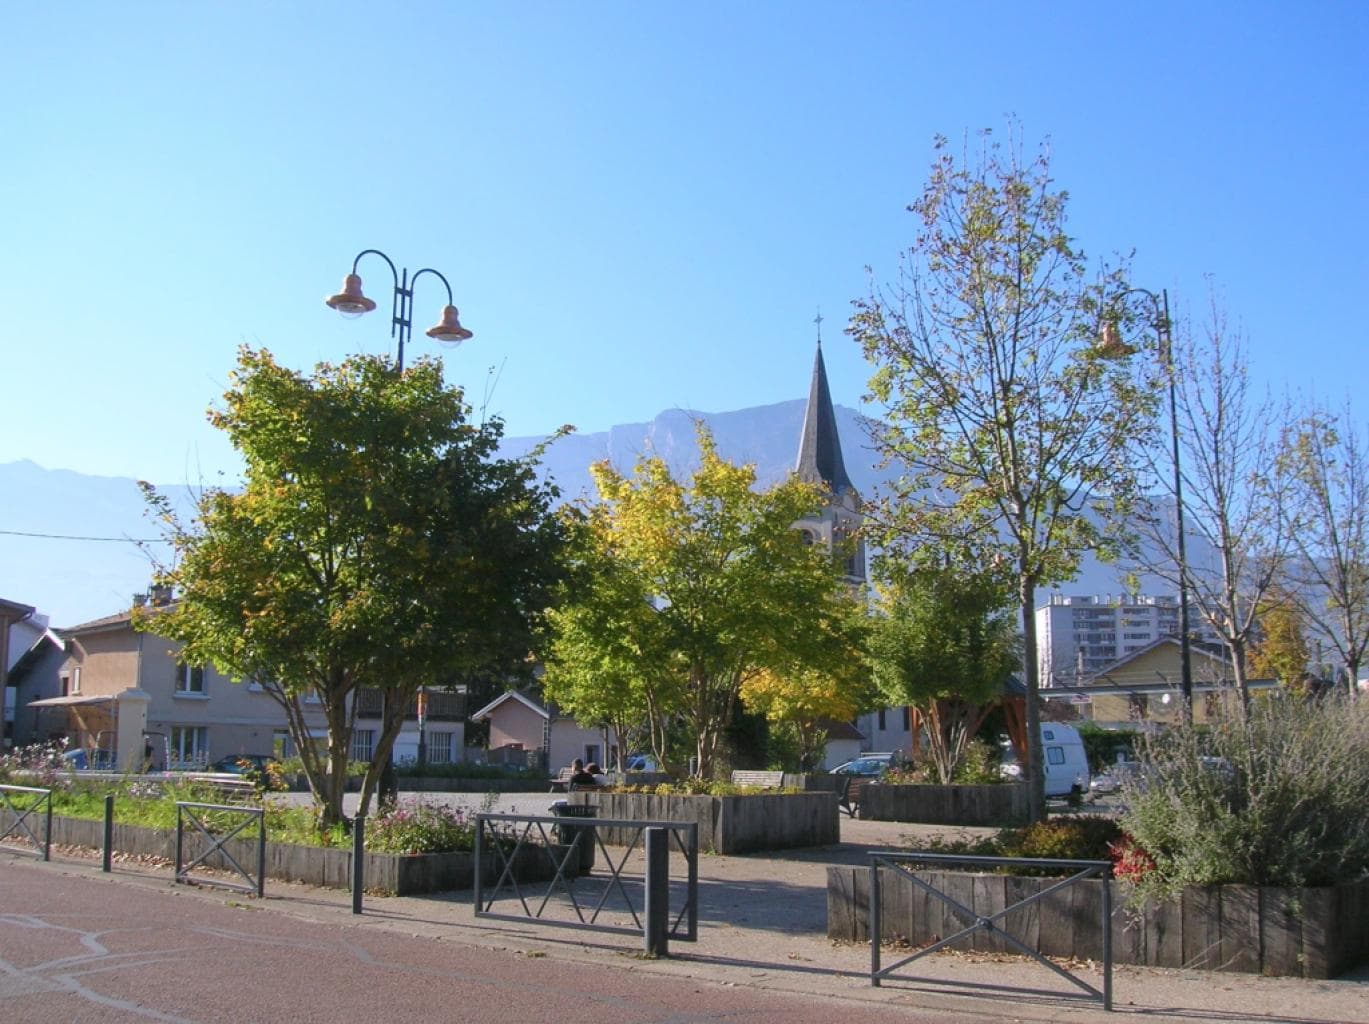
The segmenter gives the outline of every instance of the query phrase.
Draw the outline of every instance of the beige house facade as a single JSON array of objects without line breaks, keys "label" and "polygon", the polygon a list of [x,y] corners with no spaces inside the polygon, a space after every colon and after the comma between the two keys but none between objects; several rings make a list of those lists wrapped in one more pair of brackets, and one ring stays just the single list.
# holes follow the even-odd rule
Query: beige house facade
[{"label": "beige house facade", "polygon": [[[179,660],[177,643],[133,628],[132,613],[126,612],[61,630],[68,651],[60,669],[62,695],[31,703],[39,711],[38,728],[40,739],[65,737],[71,745],[113,754],[100,756],[122,769],[140,768],[148,761],[153,769],[201,768],[229,755],[281,753],[288,744],[285,712],[261,686],[250,682],[235,683],[209,666],[190,665]],[[321,734],[325,725],[320,715],[315,724]]]},{"label": "beige house facade", "polygon": [[[1075,683],[1063,684],[1054,682],[1040,691],[1047,700],[1070,702],[1077,707],[1080,717],[1106,727],[1128,728],[1173,726],[1182,721],[1181,646],[1176,637],[1165,637],[1121,658]],[[1193,691],[1193,721],[1199,725],[1212,721],[1223,705],[1239,699],[1223,649],[1196,642],[1190,646]],[[1252,680],[1248,685],[1252,692],[1279,688],[1276,680]]]}]

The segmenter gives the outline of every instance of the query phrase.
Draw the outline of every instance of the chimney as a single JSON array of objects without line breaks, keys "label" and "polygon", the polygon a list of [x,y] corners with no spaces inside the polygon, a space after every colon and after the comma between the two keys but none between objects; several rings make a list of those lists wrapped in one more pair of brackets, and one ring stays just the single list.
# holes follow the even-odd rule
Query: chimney
[{"label": "chimney", "polygon": [[172,598],[172,587],[165,585],[155,585],[151,588],[150,595],[150,602],[155,607],[159,607],[164,606],[170,603]]},{"label": "chimney", "polygon": [[146,593],[135,593],[132,597],[132,604],[134,608],[139,608],[143,607],[147,604],[148,596]]}]

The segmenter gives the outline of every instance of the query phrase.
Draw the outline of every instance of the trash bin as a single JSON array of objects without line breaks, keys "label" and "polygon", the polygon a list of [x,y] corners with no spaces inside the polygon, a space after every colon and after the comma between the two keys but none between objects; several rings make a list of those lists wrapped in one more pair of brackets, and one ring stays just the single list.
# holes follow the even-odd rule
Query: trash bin
[{"label": "trash bin", "polygon": [[[559,842],[568,845],[575,845],[578,850],[579,874],[588,874],[595,863],[595,831],[593,825],[575,825],[567,823],[554,825],[554,831]],[[597,818],[598,806],[586,804],[572,804],[566,801],[556,801],[551,806],[551,813],[558,818]]]}]

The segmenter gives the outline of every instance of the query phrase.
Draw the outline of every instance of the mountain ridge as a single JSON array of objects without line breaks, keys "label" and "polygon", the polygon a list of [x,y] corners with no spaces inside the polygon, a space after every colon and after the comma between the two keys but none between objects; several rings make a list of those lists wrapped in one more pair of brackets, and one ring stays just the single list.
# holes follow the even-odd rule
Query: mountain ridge
[{"label": "mountain ridge", "polygon": [[[92,475],[65,469],[48,469],[26,459],[0,464],[0,598],[35,606],[61,628],[126,610],[134,593],[146,590],[157,552],[164,550],[156,523],[149,519],[138,482],[132,478]],[[754,464],[759,486],[769,486],[793,470],[798,456],[806,400],[795,400],[717,413],[668,408],[646,423],[623,424],[589,434],[570,433],[547,446],[541,462],[542,472],[560,488],[562,501],[594,495],[589,466],[605,458],[624,473],[644,454],[659,454],[679,476],[691,472],[697,462],[696,421],[708,425],[724,459]],[[838,405],[834,406],[847,472],[859,493],[869,496],[890,474],[880,472],[858,411]],[[1119,592],[1121,588],[1116,571],[1089,558],[1079,579],[1059,590],[1079,594]],[[182,510],[193,508],[192,496],[202,485],[158,485],[157,489]],[[546,437],[507,437],[500,446],[501,455],[518,458],[545,441]]]}]

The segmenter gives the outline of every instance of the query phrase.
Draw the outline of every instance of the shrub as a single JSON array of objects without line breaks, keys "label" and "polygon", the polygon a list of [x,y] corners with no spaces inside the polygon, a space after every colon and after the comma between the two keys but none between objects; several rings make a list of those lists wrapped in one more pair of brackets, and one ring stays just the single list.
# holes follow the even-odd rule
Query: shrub
[{"label": "shrub", "polygon": [[421,802],[396,808],[369,820],[366,829],[366,847],[377,852],[413,854],[470,851],[474,844],[474,822],[467,819],[464,810]]},{"label": "shrub", "polygon": [[1369,818],[1364,813],[1364,794],[1369,791],[1369,702],[1333,694],[1314,701],[1290,697],[1253,703],[1244,719],[1237,710],[1220,714],[1209,728],[1179,727],[1139,744],[1140,771],[1123,789],[1123,826],[1156,867],[1140,879],[1144,894],[1164,898],[1186,885],[1245,884],[1281,886],[1327,885],[1369,876]]},{"label": "shrub", "polygon": [[1062,816],[1000,833],[1001,856],[1035,858],[1102,860],[1112,859],[1111,847],[1122,839],[1122,831],[1119,825],[1111,819],[1097,816]]}]

